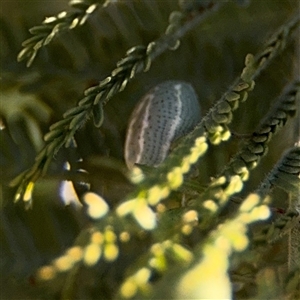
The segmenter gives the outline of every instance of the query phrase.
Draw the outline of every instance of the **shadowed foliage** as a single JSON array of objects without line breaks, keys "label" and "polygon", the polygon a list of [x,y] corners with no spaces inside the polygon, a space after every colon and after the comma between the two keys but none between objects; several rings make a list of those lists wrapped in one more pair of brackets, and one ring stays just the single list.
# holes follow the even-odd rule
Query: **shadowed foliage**
[{"label": "shadowed foliage", "polygon": [[[300,191],[299,104],[300,76],[299,37],[300,9],[298,0],[276,1],[271,0],[233,1],[202,0],[126,1],[113,0],[29,1],[17,0],[1,4],[0,20],[1,68],[0,119],[0,203],[1,299],[290,299],[299,299],[300,250]],[[175,141],[166,160],[157,167],[137,166],[129,171],[124,162],[124,142],[130,114],[139,99],[153,87],[167,79],[189,82],[197,93],[203,117],[192,132]]]}]

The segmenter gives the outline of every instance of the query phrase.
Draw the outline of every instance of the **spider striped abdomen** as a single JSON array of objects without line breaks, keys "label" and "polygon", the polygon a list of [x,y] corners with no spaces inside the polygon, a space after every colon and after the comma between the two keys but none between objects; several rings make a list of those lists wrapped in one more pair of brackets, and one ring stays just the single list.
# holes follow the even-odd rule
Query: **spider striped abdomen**
[{"label": "spider striped abdomen", "polygon": [[125,162],[130,169],[135,163],[150,166],[157,166],[164,160],[168,153],[172,142],[176,139],[191,131],[200,119],[200,108],[196,93],[191,85],[187,83],[179,81],[166,81],[152,88],[137,104],[131,115],[127,131],[125,146]]}]

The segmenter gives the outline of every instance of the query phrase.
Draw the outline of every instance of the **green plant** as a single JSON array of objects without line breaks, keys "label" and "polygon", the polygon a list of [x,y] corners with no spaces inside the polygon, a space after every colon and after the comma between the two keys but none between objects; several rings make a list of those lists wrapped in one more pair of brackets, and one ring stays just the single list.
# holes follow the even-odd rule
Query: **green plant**
[{"label": "green plant", "polygon": [[[74,0],[69,2],[74,11],[46,18],[43,24],[31,28],[32,37],[24,42],[17,59],[26,61],[28,68],[12,63],[16,56],[16,24],[2,16],[2,38],[6,46],[2,55],[1,135],[2,181],[1,240],[3,282],[6,287],[3,298],[59,298],[68,299],[175,298],[230,298],[257,299],[272,298],[299,299],[299,203],[300,173],[299,122],[295,117],[299,103],[299,53],[296,38],[300,20],[295,1],[278,2],[270,1],[234,1],[230,2],[203,0],[126,2]],[[194,130],[179,141],[165,161],[156,168],[135,168],[129,173],[124,164],[123,154],[124,135],[129,114],[136,100],[152,86],[166,79],[177,79],[191,82],[198,93],[202,109],[206,114]],[[65,207],[59,199],[70,200],[78,198],[80,202]],[[66,196],[67,186],[74,188],[72,197]],[[264,42],[269,30],[274,34]],[[3,59],[12,52],[13,59]],[[186,205],[179,205],[184,196]],[[40,142],[43,132],[45,145]],[[53,122],[48,133],[46,129]]]}]

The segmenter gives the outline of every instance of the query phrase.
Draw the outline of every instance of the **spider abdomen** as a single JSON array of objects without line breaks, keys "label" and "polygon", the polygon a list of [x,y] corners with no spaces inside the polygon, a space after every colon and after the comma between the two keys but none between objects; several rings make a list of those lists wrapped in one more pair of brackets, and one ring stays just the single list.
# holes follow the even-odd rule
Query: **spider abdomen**
[{"label": "spider abdomen", "polygon": [[185,82],[179,81],[166,81],[156,86],[143,96],[136,106],[131,115],[127,131],[125,146],[125,158],[127,166],[131,168],[135,163],[150,166],[157,166],[164,160],[168,153],[171,143],[176,139],[191,131],[200,119],[200,108],[196,93],[191,85]]}]

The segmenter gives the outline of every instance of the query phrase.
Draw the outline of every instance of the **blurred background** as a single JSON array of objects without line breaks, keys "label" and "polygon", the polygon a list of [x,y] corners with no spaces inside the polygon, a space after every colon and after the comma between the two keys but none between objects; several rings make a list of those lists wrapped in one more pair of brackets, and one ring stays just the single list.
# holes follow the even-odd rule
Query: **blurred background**
[{"label": "blurred background", "polygon": [[[75,136],[78,148],[62,149],[54,159],[47,175],[38,181],[33,196],[33,209],[25,211],[21,203],[13,204],[15,188],[9,188],[9,181],[33,164],[35,156],[43,146],[43,137],[51,124],[62,119],[63,113],[82,99],[84,90],[96,84],[110,74],[116,64],[125,54],[128,49],[137,45],[145,45],[162,35],[168,24],[168,15],[174,10],[178,10],[178,4],[176,0],[138,1],[115,1],[106,7],[98,9],[83,26],[65,32],[57,37],[47,46],[41,49],[31,67],[27,69],[25,61],[18,63],[17,58],[22,42],[30,37],[29,29],[42,23],[44,19],[65,10],[72,10],[66,0],[47,1],[23,0],[1,2],[0,19],[0,65],[1,69],[0,106],[0,233],[0,263],[2,299],[22,299],[35,297],[34,283],[30,281],[31,276],[38,267],[47,263],[72,244],[79,232],[89,222],[80,207],[75,204],[65,205],[62,193],[62,185],[65,174],[64,166],[67,160],[75,170],[82,168],[87,171],[92,190],[100,194],[113,206],[123,198],[131,187],[119,169],[124,168],[123,149],[128,118],[137,101],[151,88],[162,81],[176,79],[190,82],[196,90],[204,115],[221,96],[240,73],[244,65],[244,59],[247,53],[257,53],[270,34],[299,11],[299,0],[276,1],[272,0],[253,0],[241,5],[233,1],[228,3],[190,31],[182,38],[180,47],[175,51],[167,51],[154,60],[149,72],[140,74],[131,81],[124,91],[115,96],[105,107],[105,121],[100,129],[95,128],[91,119]],[[234,115],[234,120],[230,127],[234,133],[250,134],[257,126],[285,85],[290,82],[299,68],[295,53],[295,42],[288,47],[257,80],[255,89]],[[296,120],[292,120],[271,142],[268,154],[251,174],[251,179],[243,191],[244,195],[254,189],[277,161],[284,150],[294,143]],[[210,177],[218,173],[235,153],[241,140],[236,137],[218,147],[210,147],[206,156],[199,164],[199,185],[205,185]],[[72,194],[67,200],[77,198]],[[278,192],[279,202],[283,194]]]}]

